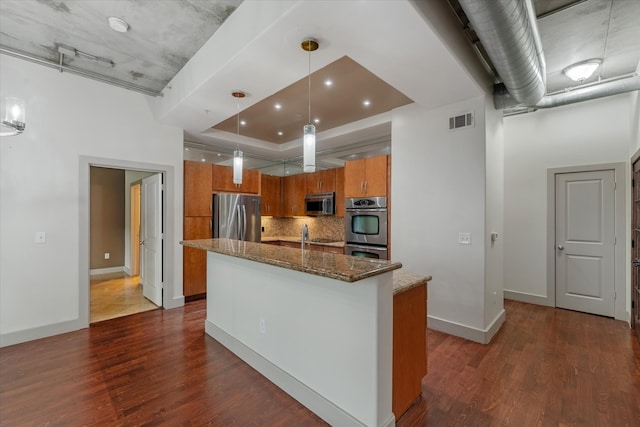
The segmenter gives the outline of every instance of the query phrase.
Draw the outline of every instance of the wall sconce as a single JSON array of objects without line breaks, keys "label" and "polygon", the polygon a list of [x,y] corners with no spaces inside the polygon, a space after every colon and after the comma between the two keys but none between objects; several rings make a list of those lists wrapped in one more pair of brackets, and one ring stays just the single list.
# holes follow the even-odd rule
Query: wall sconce
[{"label": "wall sconce", "polygon": [[6,97],[2,105],[2,113],[1,111],[2,120],[0,123],[0,136],[11,136],[21,134],[25,128],[25,105],[23,100],[11,97]]}]

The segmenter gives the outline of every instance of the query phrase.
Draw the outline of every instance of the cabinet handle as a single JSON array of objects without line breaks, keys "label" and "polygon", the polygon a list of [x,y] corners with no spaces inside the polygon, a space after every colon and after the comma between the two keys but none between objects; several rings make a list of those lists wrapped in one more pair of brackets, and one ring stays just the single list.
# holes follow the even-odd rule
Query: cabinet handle
[{"label": "cabinet handle", "polygon": [[361,182],[361,194],[364,194],[364,182],[365,181]]},{"label": "cabinet handle", "polygon": [[364,183],[364,190],[365,188],[364,194],[366,195],[367,193],[367,189],[368,183],[366,180]]}]

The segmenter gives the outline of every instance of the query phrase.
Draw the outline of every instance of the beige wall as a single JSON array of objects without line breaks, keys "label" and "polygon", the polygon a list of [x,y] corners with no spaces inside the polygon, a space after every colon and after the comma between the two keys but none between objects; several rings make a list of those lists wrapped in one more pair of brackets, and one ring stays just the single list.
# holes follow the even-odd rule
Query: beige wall
[{"label": "beige wall", "polygon": [[[115,267],[120,267],[124,265],[125,242],[125,191],[125,170],[95,167],[91,167],[90,172],[90,269],[97,269]],[[110,257],[107,261],[104,256],[105,253],[109,253]]]}]

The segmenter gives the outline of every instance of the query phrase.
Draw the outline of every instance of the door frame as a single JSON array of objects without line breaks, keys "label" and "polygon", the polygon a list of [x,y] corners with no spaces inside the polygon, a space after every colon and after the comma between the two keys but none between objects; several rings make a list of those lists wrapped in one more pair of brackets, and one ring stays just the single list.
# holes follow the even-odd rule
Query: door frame
[{"label": "door frame", "polygon": [[627,192],[628,180],[627,173],[628,165],[624,163],[608,163],[606,164],[599,164],[551,168],[547,169],[547,277],[547,301],[549,306],[556,307],[556,264],[555,236],[556,228],[555,219],[556,201],[555,186],[557,174],[581,172],[589,172],[605,170],[614,170],[616,186],[615,199],[615,230],[616,242],[614,252],[615,256],[614,267],[614,288],[615,292],[614,311],[614,319],[630,322],[630,314],[627,310],[627,301],[630,296],[630,289],[626,286],[630,283],[629,270],[625,266],[630,264],[629,252],[627,250],[628,231],[627,220]]},{"label": "door frame", "polygon": [[[140,275],[140,246],[139,242],[140,224],[140,209],[141,187],[141,180],[130,183],[130,198],[129,215],[130,219],[129,230],[129,235],[130,247],[129,254],[130,258],[129,263],[130,264],[129,275],[135,276]],[[134,223],[134,219],[138,219],[137,223]],[[134,204],[134,198],[136,202]]]},{"label": "door frame", "polygon": [[[80,327],[89,327],[90,298],[89,257],[90,230],[89,225],[90,167],[101,167],[162,173],[164,190],[162,203],[164,236],[162,257],[164,281],[163,308],[174,308],[185,304],[182,295],[181,283],[175,284],[173,280],[174,276],[174,261],[176,254],[174,237],[175,209],[174,166],[168,165],[154,164],[115,159],[86,156],[80,156],[79,207],[79,296],[78,302]],[[180,289],[177,294],[175,288],[179,285]],[[181,298],[175,298],[179,294]]]}]

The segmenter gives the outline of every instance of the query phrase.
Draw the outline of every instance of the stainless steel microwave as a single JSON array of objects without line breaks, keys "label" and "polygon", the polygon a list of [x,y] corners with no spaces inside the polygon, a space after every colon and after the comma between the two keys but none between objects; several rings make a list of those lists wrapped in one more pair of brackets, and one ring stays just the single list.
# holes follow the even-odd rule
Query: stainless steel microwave
[{"label": "stainless steel microwave", "polygon": [[328,193],[318,193],[305,195],[305,214],[310,216],[335,215],[335,192],[330,192]]}]

